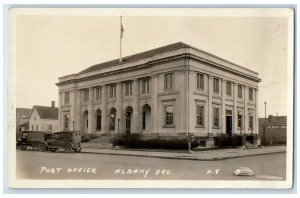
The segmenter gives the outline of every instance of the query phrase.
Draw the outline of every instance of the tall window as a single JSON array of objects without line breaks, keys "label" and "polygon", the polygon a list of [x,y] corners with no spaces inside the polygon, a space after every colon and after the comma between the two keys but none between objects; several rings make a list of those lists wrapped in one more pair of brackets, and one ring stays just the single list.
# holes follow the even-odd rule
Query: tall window
[{"label": "tall window", "polygon": [[89,99],[89,90],[87,89],[86,88],[83,92],[83,101],[88,101]]},{"label": "tall window", "polygon": [[69,128],[69,114],[64,114],[64,127],[62,127],[66,130],[70,129]]},{"label": "tall window", "polygon": [[204,74],[198,73],[197,74],[197,89],[199,89],[203,90],[204,88]]},{"label": "tall window", "polygon": [[110,111],[110,130],[113,131],[115,130],[115,126],[116,116],[116,109],[114,108],[113,107]]},{"label": "tall window", "polygon": [[249,100],[253,101],[253,89],[251,88],[249,88]]},{"label": "tall window", "polygon": [[243,96],[242,92],[243,88],[242,90],[242,85],[238,85],[238,98],[242,98]]},{"label": "tall window", "polygon": [[96,100],[100,100],[101,98],[102,87],[97,87],[96,90],[96,97],[95,95]]},{"label": "tall window", "polygon": [[219,108],[214,108],[213,111],[213,126],[215,127],[219,127],[220,126],[219,123],[219,116],[220,118],[219,111],[220,113]]},{"label": "tall window", "polygon": [[197,125],[200,126],[204,126],[204,106],[197,105]]},{"label": "tall window", "polygon": [[174,120],[174,106],[165,106],[165,124],[166,126],[170,126],[174,125],[173,118]]},{"label": "tall window", "polygon": [[226,82],[226,95],[228,96],[232,96],[232,83],[230,82]]},{"label": "tall window", "polygon": [[69,92],[65,92],[64,95],[64,104],[69,104]]},{"label": "tall window", "polygon": [[110,85],[110,98],[115,98],[116,96],[116,85]]},{"label": "tall window", "polygon": [[142,82],[142,93],[149,93],[150,91],[150,86],[149,83],[150,85],[150,80],[148,79],[143,79]]},{"label": "tall window", "polygon": [[125,96],[133,95],[132,94],[132,82],[126,82],[125,85]]},{"label": "tall window", "polygon": [[253,116],[250,112],[249,117],[249,129],[253,129]]},{"label": "tall window", "polygon": [[164,79],[164,88],[167,89],[172,89],[173,87],[173,74],[171,73],[167,74],[165,74]]},{"label": "tall window", "polygon": [[242,128],[242,113],[240,112],[238,112],[238,128]]},{"label": "tall window", "polygon": [[213,92],[215,93],[219,93],[219,79],[218,78],[214,78],[213,85]]},{"label": "tall window", "polygon": [[101,110],[98,109],[96,112],[96,130],[99,131],[101,130]]}]

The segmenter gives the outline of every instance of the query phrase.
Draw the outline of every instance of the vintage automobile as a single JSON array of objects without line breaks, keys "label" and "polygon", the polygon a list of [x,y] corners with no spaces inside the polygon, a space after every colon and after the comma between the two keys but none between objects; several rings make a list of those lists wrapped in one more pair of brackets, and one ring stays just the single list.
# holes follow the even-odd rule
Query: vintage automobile
[{"label": "vintage automobile", "polygon": [[52,134],[51,138],[46,140],[47,141],[40,142],[39,147],[38,145],[39,150],[45,152],[43,151],[50,150],[51,152],[55,152],[58,149],[63,148],[66,152],[70,152],[73,150],[76,152],[80,152],[81,150],[81,133],[78,131],[60,131],[62,132],[57,132]]},{"label": "vintage automobile", "polygon": [[28,148],[26,147],[31,147],[35,150],[38,150],[41,142],[44,142],[51,137],[51,134],[41,131],[24,131],[17,135],[17,149],[19,146],[21,150],[25,150]]}]

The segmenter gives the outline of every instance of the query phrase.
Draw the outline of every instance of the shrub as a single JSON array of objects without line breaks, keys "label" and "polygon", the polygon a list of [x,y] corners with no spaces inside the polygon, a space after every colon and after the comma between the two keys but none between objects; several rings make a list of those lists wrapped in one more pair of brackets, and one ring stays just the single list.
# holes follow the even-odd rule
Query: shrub
[{"label": "shrub", "polygon": [[242,142],[243,140],[242,136],[238,135],[230,136],[224,135],[220,135],[222,136],[215,137],[215,145],[218,147],[233,147],[242,146]]},{"label": "shrub", "polygon": [[[131,134],[129,135],[124,135],[119,137],[114,137],[112,140],[113,146],[120,145],[118,146],[123,146],[127,148],[141,148],[162,149],[180,149],[185,150],[183,149],[188,149],[188,140],[185,138],[180,138],[182,139],[176,138],[158,138],[142,139],[142,137],[138,134]],[[191,145],[192,149],[200,145],[198,141],[193,141]]]}]

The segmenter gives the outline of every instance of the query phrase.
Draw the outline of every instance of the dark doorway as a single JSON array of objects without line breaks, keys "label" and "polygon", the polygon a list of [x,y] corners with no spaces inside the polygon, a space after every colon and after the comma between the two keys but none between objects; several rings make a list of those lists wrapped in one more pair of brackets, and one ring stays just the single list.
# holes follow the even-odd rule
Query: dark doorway
[{"label": "dark doorway", "polygon": [[128,111],[126,113],[126,134],[130,134],[131,128],[131,113],[132,112]]},{"label": "dark doorway", "polygon": [[232,135],[232,116],[228,116],[227,114],[226,119],[226,134],[230,136]]}]

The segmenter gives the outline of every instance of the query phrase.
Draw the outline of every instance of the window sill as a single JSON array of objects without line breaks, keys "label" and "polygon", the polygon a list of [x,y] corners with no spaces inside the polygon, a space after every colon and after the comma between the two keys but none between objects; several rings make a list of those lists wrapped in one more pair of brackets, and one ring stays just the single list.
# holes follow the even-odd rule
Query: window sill
[{"label": "window sill", "polygon": [[164,128],[175,128],[175,125],[166,125],[164,126],[162,127]]},{"label": "window sill", "polygon": [[205,128],[205,126],[200,125],[196,125],[195,128]]},{"label": "window sill", "polygon": [[211,128],[216,129],[220,129],[220,127],[218,126],[214,126]]}]

